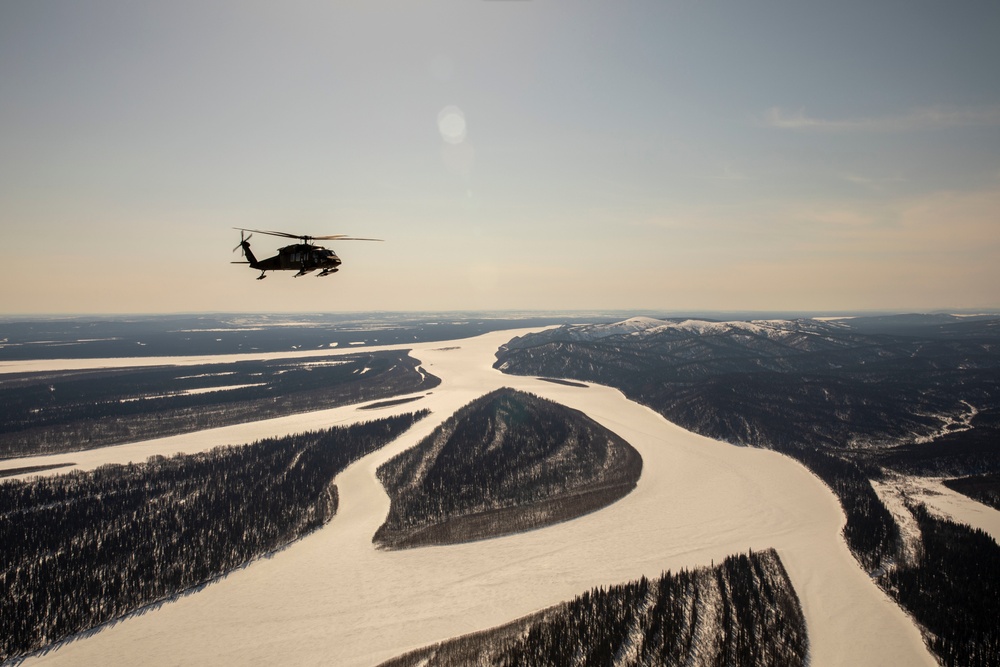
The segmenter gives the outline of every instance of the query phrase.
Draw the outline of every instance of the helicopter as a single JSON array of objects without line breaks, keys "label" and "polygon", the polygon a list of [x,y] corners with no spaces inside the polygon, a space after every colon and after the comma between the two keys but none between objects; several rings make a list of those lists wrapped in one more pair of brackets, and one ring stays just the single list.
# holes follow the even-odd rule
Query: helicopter
[{"label": "helicopter", "polygon": [[[356,238],[341,234],[337,235],[315,236],[295,234],[278,231],[253,230],[240,228],[232,228],[241,231],[241,241],[232,251],[241,250],[244,257],[250,261],[231,262],[235,264],[247,264],[252,268],[262,271],[257,280],[265,279],[267,271],[282,270],[298,270],[294,277],[299,277],[316,270],[320,271],[316,277],[326,276],[338,271],[342,261],[334,251],[310,242],[317,240],[338,240],[382,241],[382,239]],[[277,255],[259,261],[251,251],[249,240],[254,233],[263,234],[287,238],[300,239],[300,243],[280,248]]]}]

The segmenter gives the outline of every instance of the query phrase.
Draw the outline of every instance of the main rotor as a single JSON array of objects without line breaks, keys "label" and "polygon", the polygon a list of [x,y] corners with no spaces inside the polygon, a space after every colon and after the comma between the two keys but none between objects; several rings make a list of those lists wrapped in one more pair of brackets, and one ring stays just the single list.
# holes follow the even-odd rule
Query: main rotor
[{"label": "main rotor", "polygon": [[343,234],[317,236],[296,234],[279,231],[256,230],[241,228],[233,228],[243,232],[247,232],[263,234],[293,239],[298,239],[307,244],[312,241],[319,240],[354,241],[382,241],[382,239],[353,237]]}]

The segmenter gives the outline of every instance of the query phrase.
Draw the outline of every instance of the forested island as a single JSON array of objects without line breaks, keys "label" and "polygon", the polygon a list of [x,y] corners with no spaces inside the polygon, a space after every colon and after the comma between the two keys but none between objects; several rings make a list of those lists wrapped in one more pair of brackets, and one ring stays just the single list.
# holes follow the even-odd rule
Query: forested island
[{"label": "forested island", "polygon": [[67,452],[125,443],[333,407],[431,389],[441,380],[423,371],[407,351],[383,351],[342,356],[214,363],[201,365],[49,372],[0,376],[0,459]]},{"label": "forested island", "polygon": [[389,515],[373,540],[382,548],[398,548],[463,542],[533,529],[574,518],[613,503],[635,487],[641,472],[642,458],[628,443],[580,412],[524,392],[502,388],[477,399],[456,412],[421,443],[381,466],[377,473],[392,499]]},{"label": "forested island", "polygon": [[[637,318],[610,325],[566,326],[513,339],[498,352],[496,366],[507,373],[566,378],[609,385],[694,432],[737,444],[772,448],[800,460],[837,493],[846,515],[845,540],[861,564],[876,576],[895,571],[901,548],[899,527],[870,484],[888,471],[910,474],[963,476],[981,480],[956,484],[988,493],[991,486],[979,476],[1000,473],[1000,319],[941,316],[898,316],[823,322],[814,320],[734,322]],[[936,603],[885,577],[878,579],[922,625],[932,650],[947,664],[996,664],[999,660],[996,635],[980,625],[943,624],[933,608],[965,609],[963,617],[997,618],[991,606],[980,606],[983,579],[995,588],[1000,569],[988,566],[1000,551],[996,541],[956,540],[947,557],[928,564],[934,532],[942,525],[921,518],[923,559],[909,581],[933,591]],[[943,568],[933,585],[925,575],[933,567]],[[943,521],[955,536],[967,528]],[[975,578],[958,571],[967,567],[977,571]],[[994,662],[977,663],[984,654]]]},{"label": "forested island", "polygon": [[425,415],[427,411],[353,425],[262,440],[249,445],[220,447],[202,454],[151,458],[147,463],[105,466],[95,470],[0,484],[0,661],[34,651],[219,577],[253,559],[284,546],[328,522],[337,511],[338,497],[333,478],[352,462],[390,442]]},{"label": "forested island", "polygon": [[384,663],[380,667],[465,667],[472,664],[487,667],[569,667],[579,665],[618,665],[624,667],[691,664],[736,667],[797,667],[806,665],[808,645],[805,622],[797,597],[776,552],[772,550],[728,557],[721,565],[672,574],[668,572],[654,580],[643,578],[624,585],[596,589],[566,603],[542,611],[502,627],[462,637],[410,653]]}]

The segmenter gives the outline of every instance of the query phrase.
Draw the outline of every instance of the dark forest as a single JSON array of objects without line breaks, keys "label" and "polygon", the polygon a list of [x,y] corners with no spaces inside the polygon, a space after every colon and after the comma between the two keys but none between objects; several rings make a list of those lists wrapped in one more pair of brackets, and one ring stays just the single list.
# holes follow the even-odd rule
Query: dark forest
[{"label": "dark forest", "polygon": [[922,532],[921,551],[917,564],[892,568],[878,580],[923,627],[928,644],[945,666],[952,667],[992,667],[1000,663],[1000,545],[982,530],[933,517],[922,504],[912,509]]},{"label": "dark forest", "polygon": [[338,497],[333,478],[350,463],[394,440],[427,411],[354,425],[263,440],[248,445],[216,448],[201,454],[151,458],[147,463],[105,466],[90,472],[77,472],[34,480],[0,482],[0,591],[0,660],[40,649],[66,637],[120,617],[218,577],[262,555],[282,547],[328,522],[337,511]]}]

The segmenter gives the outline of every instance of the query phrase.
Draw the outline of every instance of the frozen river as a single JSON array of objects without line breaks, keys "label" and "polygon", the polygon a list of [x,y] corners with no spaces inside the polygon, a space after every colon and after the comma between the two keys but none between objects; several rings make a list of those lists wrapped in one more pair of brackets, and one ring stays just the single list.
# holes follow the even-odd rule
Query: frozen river
[{"label": "frozen river", "polygon": [[[182,451],[191,452],[215,446],[426,408],[433,413],[386,448],[357,462],[338,477],[341,505],[332,523],[272,556],[257,561],[204,588],[63,645],[26,663],[127,665],[224,664],[371,665],[426,644],[500,624],[579,595],[590,588],[712,563],[747,549],[776,548],[801,599],[809,629],[811,665],[936,665],[911,620],[875,586],[854,560],[839,533],[845,519],[833,494],[799,463],[773,452],[733,446],[690,433],[606,386],[570,387],[530,378],[503,375],[491,367],[497,347],[522,331],[501,331],[470,339],[410,346],[425,369],[441,378],[443,383],[418,401],[379,410],[340,408],[69,455],[29,459],[31,465],[70,460],[84,468]],[[415,444],[466,402],[503,385],[525,390],[583,411],[630,442],[641,453],[645,467],[636,490],[614,505],[572,521],[519,535],[460,545],[389,552],[375,550],[370,539],[388,511],[389,500],[373,474],[379,464]]]}]

